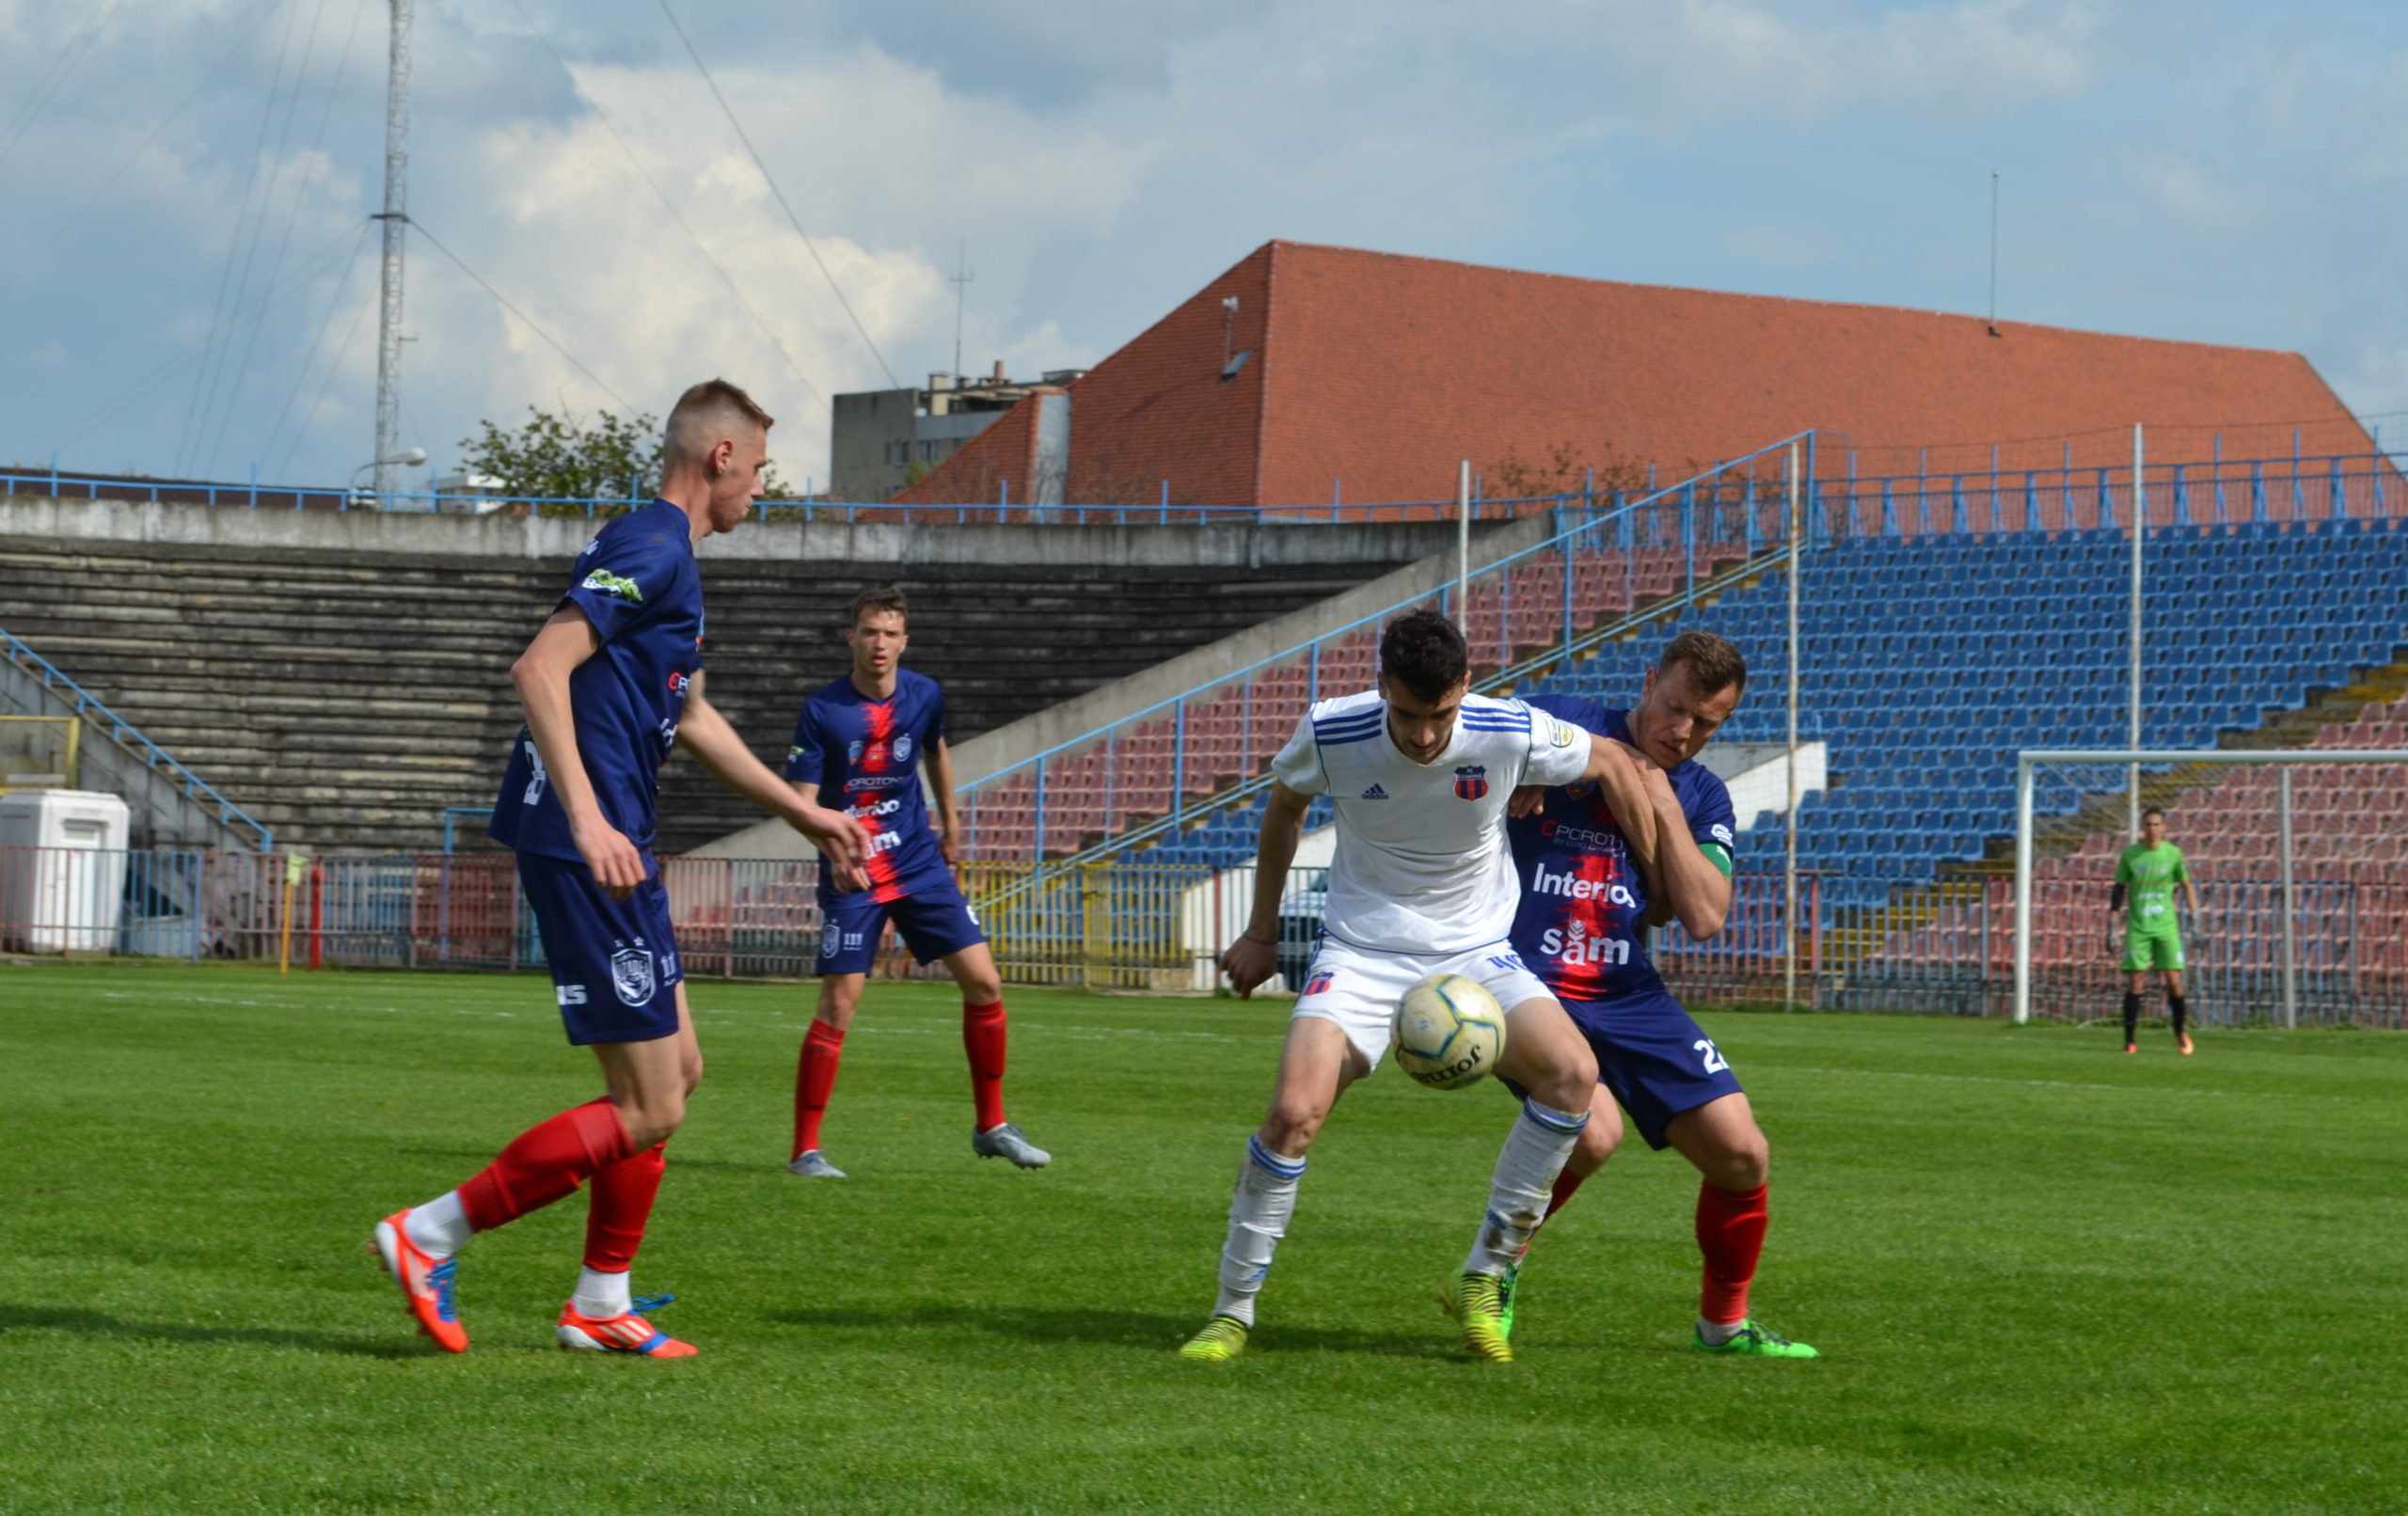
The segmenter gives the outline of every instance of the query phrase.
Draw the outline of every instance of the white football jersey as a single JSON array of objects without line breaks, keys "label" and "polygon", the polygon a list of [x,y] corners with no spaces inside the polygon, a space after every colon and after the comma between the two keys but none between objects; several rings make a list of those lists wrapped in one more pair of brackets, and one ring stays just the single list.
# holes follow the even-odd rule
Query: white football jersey
[{"label": "white football jersey", "polygon": [[1590,752],[1590,734],[1517,701],[1468,696],[1460,708],[1450,740],[1434,760],[1417,764],[1401,751],[1387,732],[1386,702],[1374,691],[1315,703],[1273,764],[1277,781],[1298,793],[1332,797],[1338,836],[1327,885],[1326,930],[1356,947],[1418,955],[1465,951],[1507,939],[1519,899],[1518,880],[1505,835],[1506,805],[1517,785],[1566,785],[1586,774]]}]

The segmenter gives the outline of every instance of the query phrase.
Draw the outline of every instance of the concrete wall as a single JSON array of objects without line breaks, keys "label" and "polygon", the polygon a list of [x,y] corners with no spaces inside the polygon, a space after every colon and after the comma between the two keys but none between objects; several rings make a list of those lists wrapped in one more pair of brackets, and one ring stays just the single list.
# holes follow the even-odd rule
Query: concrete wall
[{"label": "concrete wall", "polygon": [[[701,544],[701,557],[795,561],[1112,566],[1260,567],[1269,564],[1401,564],[1437,552],[1453,540],[1454,528],[1446,523],[1071,526],[752,521]],[[405,513],[278,511],[108,500],[53,499],[0,497],[0,536],[416,556],[535,560],[574,558],[602,523],[582,518],[467,517]]]}]

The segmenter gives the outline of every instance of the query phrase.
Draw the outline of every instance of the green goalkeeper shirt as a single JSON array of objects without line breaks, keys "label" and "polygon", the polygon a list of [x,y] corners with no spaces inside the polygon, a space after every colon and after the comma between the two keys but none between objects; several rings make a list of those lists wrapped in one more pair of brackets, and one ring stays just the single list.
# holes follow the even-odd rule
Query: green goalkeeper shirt
[{"label": "green goalkeeper shirt", "polygon": [[2175,931],[2175,888],[2190,878],[2181,850],[2170,842],[2152,847],[2138,842],[2128,846],[2121,855],[2115,881],[2128,891],[2128,930],[2134,932]]}]

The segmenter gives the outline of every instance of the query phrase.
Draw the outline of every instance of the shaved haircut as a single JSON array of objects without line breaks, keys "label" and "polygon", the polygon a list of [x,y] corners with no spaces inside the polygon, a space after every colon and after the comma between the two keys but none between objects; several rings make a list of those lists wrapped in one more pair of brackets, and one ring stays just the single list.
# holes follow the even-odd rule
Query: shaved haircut
[{"label": "shaved haircut", "polygon": [[751,431],[765,433],[774,424],[771,417],[741,388],[721,378],[696,384],[684,392],[673,406],[665,427],[663,465],[672,468],[705,459],[721,440],[748,441]]}]

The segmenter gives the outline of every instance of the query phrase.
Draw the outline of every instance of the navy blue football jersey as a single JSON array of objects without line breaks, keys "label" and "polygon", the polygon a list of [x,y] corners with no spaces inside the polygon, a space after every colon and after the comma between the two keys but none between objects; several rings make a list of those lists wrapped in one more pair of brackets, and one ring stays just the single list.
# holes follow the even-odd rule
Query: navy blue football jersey
[{"label": "navy blue football jersey", "polygon": [[[818,785],[818,804],[851,814],[869,835],[865,867],[875,899],[887,903],[911,893],[925,880],[951,877],[927,810],[916,766],[929,744],[944,737],[944,701],[938,683],[911,670],[898,670],[895,693],[881,702],[863,694],[846,674],[809,696],[800,713],[784,772],[786,779]],[[831,872],[823,858],[820,888],[833,894]]]},{"label": "navy blue football jersey", "polygon": [[[604,817],[639,847],[649,850],[656,837],[658,770],[672,750],[691,681],[703,666],[704,602],[688,515],[675,505],[657,498],[650,505],[610,521],[581,552],[561,604],[577,606],[593,624],[601,645],[569,677],[570,697],[578,750]],[[564,860],[578,859],[564,813],[530,732],[522,725],[508,763],[489,830],[492,838],[521,851]]]},{"label": "navy blue football jersey", "polygon": [[[1586,782],[1546,789],[1541,812],[1509,821],[1508,835],[1520,878],[1521,897],[1510,940],[1517,952],[1548,987],[1566,1000],[1606,1001],[1656,992],[1662,981],[1645,955],[1643,921],[1649,903],[1647,886],[1599,786]],[[1692,759],[1666,775],[1698,845],[1729,852],[1734,848],[1734,814],[1727,789],[1719,778]],[[1529,705],[1602,736],[1629,741],[1627,712],[1574,696],[1529,696]]]}]

